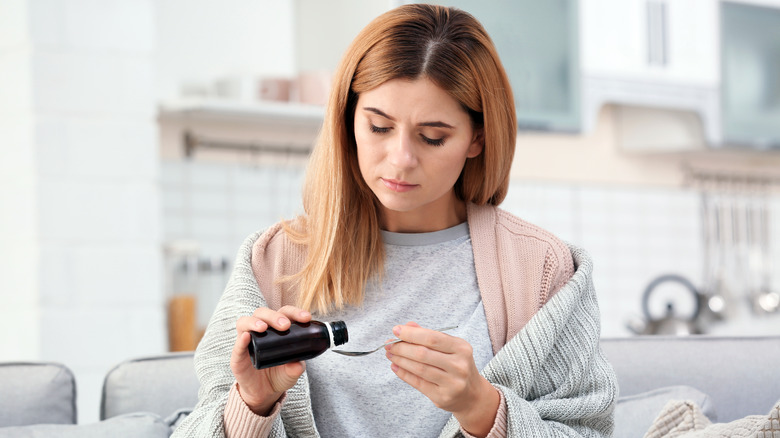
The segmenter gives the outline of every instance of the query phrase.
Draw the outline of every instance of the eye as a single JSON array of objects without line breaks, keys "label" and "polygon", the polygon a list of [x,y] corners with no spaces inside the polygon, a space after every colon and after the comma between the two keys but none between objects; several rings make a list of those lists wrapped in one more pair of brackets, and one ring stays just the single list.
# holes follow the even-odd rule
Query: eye
[{"label": "eye", "polygon": [[426,143],[432,146],[442,146],[444,143],[445,139],[444,137],[437,139],[432,139],[427,137],[423,135],[421,135],[421,137],[425,143]]},{"label": "eye", "polygon": [[390,128],[388,127],[378,127],[372,124],[371,123],[370,128],[370,129],[372,133],[383,134],[389,132]]}]

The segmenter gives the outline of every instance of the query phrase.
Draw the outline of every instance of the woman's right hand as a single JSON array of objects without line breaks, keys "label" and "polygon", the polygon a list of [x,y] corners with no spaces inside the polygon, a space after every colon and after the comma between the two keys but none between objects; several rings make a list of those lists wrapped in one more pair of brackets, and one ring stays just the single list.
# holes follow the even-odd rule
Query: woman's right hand
[{"label": "woman's right hand", "polygon": [[301,362],[296,362],[259,370],[255,369],[251,362],[248,349],[251,338],[250,331],[263,332],[269,327],[282,331],[289,329],[290,321],[307,322],[311,320],[311,314],[307,311],[291,306],[286,306],[276,311],[266,308],[259,308],[250,316],[243,317],[238,320],[236,327],[238,335],[231,356],[230,366],[238,384],[238,390],[242,399],[253,412],[262,416],[267,416],[284,392],[292,387],[305,370],[305,364]]}]

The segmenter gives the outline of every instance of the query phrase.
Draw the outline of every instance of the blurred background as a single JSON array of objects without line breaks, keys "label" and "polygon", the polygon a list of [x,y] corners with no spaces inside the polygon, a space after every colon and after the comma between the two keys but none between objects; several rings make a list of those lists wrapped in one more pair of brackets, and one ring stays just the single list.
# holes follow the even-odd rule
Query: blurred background
[{"label": "blurred background", "polygon": [[[113,365],[128,358],[194,348],[222,291],[239,245],[248,234],[302,211],[300,201],[305,163],[321,124],[331,74],[350,41],[375,16],[401,3],[397,0],[0,0],[0,360],[45,360],[65,363],[77,373],[80,423],[97,421],[102,378]],[[520,130],[509,195],[502,207],[588,250],[595,260],[595,282],[600,298],[603,337],[619,337],[658,333],[757,336],[780,332],[780,0],[549,0],[493,1],[459,0],[445,3],[466,9],[481,20],[493,38],[509,74],[516,100]]]}]

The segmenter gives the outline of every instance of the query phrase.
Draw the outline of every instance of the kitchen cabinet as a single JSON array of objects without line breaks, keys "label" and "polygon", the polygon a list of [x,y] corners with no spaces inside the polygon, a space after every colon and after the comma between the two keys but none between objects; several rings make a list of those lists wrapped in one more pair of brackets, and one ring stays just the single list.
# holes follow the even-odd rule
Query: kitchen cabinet
[{"label": "kitchen cabinet", "polygon": [[582,117],[584,130],[591,130],[601,108],[607,104],[615,104],[620,144],[626,149],[650,151],[745,147],[763,149],[780,147],[780,0],[736,0],[732,1],[704,0],[677,1],[669,0],[581,0]]},{"label": "kitchen cabinet", "polygon": [[723,127],[724,136],[727,143],[757,149],[780,149],[780,9],[750,4],[724,2],[721,7],[722,39],[722,93]]},{"label": "kitchen cabinet", "polygon": [[580,131],[580,89],[578,36],[579,32],[578,5],[576,0],[498,0],[492,1],[470,0],[444,0],[433,3],[460,8],[474,15],[483,25],[493,40],[508,75],[514,93],[519,129],[524,130],[575,132]]},{"label": "kitchen cabinet", "polygon": [[718,21],[718,2],[714,0],[677,1],[655,0],[581,0],[581,25],[582,71],[585,77],[606,77],[662,84],[679,84],[716,87],[719,80],[718,57],[718,42],[712,35],[717,35]]},{"label": "kitchen cabinet", "polygon": [[[719,64],[718,26],[718,0],[679,1],[657,0],[581,0],[582,101],[584,129],[589,130],[594,126],[600,110],[605,104],[618,104],[620,114],[618,123],[624,120],[630,124],[649,123],[655,126],[649,132],[701,132],[699,141],[688,133],[678,147],[686,150],[699,143],[720,144],[722,140],[720,115]],[[639,138],[625,138],[624,144],[641,148],[662,147],[679,143],[667,137],[646,136],[646,132]],[[665,117],[663,113],[665,109],[691,114],[695,117]],[[623,105],[627,108],[651,109],[645,112],[632,110],[622,111]]]},{"label": "kitchen cabinet", "polygon": [[321,127],[324,116],[324,106],[284,102],[244,101],[211,97],[200,98],[184,98],[160,102],[158,110],[162,156],[167,159],[177,159],[201,154],[199,150],[226,151],[232,154],[239,153],[251,156],[266,154],[305,157],[311,150]]}]

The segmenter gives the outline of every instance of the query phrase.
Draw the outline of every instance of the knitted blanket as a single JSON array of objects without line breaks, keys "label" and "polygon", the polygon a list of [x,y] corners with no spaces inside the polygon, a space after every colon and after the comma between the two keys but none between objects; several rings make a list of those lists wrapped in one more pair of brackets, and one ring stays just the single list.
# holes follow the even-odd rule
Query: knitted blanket
[{"label": "knitted blanket", "polygon": [[[571,250],[577,271],[566,285],[499,351],[482,372],[487,379],[503,392],[507,405],[507,437],[611,437],[613,426],[613,413],[617,397],[617,382],[615,374],[599,348],[600,325],[599,312],[592,280],[592,262],[585,252],[572,246]],[[229,390],[234,380],[229,365],[230,354],[235,338],[235,315],[249,314],[266,304],[254,278],[251,263],[252,245],[261,233],[257,233],[246,240],[239,251],[232,274],[222,298],[208,326],[206,335],[196,351],[195,360],[196,372],[201,383],[198,405],[174,432],[173,437],[224,437],[222,418]],[[280,415],[275,421],[270,437],[318,437],[309,394],[308,376],[305,372],[294,387],[289,390]],[[440,437],[462,437],[458,423],[453,416],[441,432]]]},{"label": "knitted blanket", "polygon": [[[613,425],[613,412],[617,397],[617,384],[614,372],[599,348],[600,324],[599,312],[592,280],[592,261],[585,251],[570,245],[576,271],[566,285],[543,306],[518,334],[507,343],[487,365],[482,374],[505,394],[507,406],[507,437],[594,437],[611,436]],[[452,417],[440,436],[445,437],[459,436],[457,422]]]},{"label": "knitted blanket", "polygon": [[768,415],[753,415],[727,423],[720,423],[712,424],[695,403],[685,400],[670,400],[664,407],[643,438],[780,438],[780,401],[771,409]]}]

